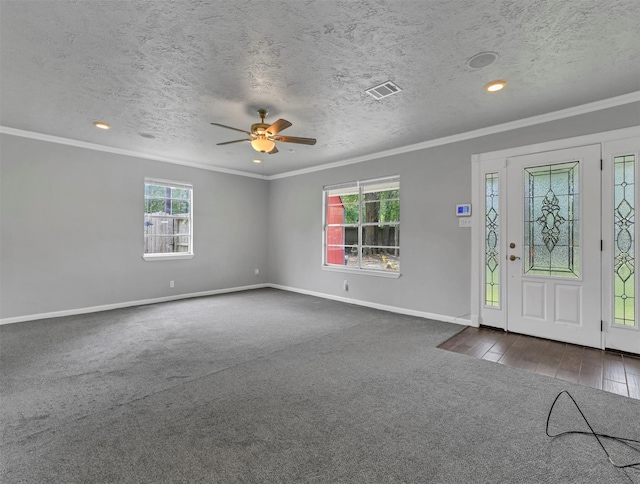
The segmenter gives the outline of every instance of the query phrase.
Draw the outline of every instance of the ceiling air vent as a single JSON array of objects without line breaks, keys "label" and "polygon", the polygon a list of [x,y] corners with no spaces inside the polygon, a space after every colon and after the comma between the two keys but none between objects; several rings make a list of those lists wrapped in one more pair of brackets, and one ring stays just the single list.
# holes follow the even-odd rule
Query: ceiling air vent
[{"label": "ceiling air vent", "polygon": [[391,81],[388,81],[384,83],[366,90],[365,92],[373,97],[378,100],[392,95],[397,93],[401,91],[401,89]]}]

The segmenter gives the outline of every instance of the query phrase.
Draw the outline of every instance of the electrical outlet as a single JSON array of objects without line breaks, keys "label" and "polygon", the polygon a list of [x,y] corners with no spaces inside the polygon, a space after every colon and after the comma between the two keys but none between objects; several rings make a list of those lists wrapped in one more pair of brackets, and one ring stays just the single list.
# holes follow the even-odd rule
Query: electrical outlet
[{"label": "electrical outlet", "polygon": [[174,288],[175,286],[175,284],[173,280],[169,281],[169,286],[170,288]]},{"label": "electrical outlet", "polygon": [[257,268],[255,268],[255,275],[259,275],[259,269]]},{"label": "electrical outlet", "polygon": [[343,286],[344,291],[348,291],[349,287],[348,285],[348,281],[344,279]]}]

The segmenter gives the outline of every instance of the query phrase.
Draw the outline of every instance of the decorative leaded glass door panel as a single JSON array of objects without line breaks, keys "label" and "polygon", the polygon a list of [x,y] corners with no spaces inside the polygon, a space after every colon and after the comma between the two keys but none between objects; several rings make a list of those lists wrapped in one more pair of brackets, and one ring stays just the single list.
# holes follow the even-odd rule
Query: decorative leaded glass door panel
[{"label": "decorative leaded glass door panel", "polygon": [[640,138],[636,137],[605,143],[603,151],[603,246],[603,292],[604,296],[603,325],[605,347],[640,354],[640,332],[638,303],[639,283],[638,275],[635,269],[638,244],[638,227],[635,217],[638,189]]},{"label": "decorative leaded glass door panel", "polygon": [[600,327],[601,301],[600,250],[600,145],[570,149],[509,158],[507,162],[507,223],[506,258],[508,286],[507,323],[508,330],[540,337],[596,347],[601,345]]}]

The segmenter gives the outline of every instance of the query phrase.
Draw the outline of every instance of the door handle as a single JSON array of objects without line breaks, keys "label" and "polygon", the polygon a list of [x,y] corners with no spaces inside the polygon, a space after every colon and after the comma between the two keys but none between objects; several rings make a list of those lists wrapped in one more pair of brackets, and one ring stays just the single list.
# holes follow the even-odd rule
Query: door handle
[{"label": "door handle", "polygon": [[514,261],[521,258],[517,256],[516,256],[512,254],[512,255],[509,256],[509,260],[512,261]]}]

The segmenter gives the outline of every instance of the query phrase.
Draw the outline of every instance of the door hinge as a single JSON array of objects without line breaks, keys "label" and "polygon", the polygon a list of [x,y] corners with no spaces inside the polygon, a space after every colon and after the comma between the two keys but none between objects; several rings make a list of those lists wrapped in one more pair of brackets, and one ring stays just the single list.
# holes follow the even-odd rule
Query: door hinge
[{"label": "door hinge", "polygon": [[603,322],[601,319],[601,326],[600,331],[603,332]]},{"label": "door hinge", "polygon": [[603,251],[603,241],[601,238],[601,245],[600,243],[601,247],[601,251]]},{"label": "door hinge", "polygon": [[603,168],[603,159],[601,159],[601,168],[600,166],[602,172]]}]

